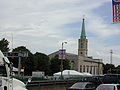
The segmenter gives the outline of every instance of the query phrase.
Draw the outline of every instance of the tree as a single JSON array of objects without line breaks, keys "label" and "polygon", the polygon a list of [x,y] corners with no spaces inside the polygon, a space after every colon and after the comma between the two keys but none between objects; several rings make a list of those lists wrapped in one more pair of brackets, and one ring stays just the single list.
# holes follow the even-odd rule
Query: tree
[{"label": "tree", "polygon": [[112,64],[105,64],[107,65],[103,65],[103,69],[104,67],[103,72],[105,74],[110,73],[114,73],[112,69],[115,69],[115,66]]},{"label": "tree", "polygon": [[53,75],[55,73],[60,71],[60,65],[61,63],[59,59],[58,60],[58,56],[56,56],[50,60],[50,65],[51,75]]},{"label": "tree", "polygon": [[[24,74],[27,75],[32,75],[32,71],[34,70],[34,65],[33,67],[34,64],[33,55],[27,48],[23,46],[20,46],[18,47],[12,50],[14,51],[11,52],[17,52],[21,51],[24,52],[28,52],[28,57],[24,58],[26,57],[22,57],[21,62],[22,68],[24,68]],[[11,61],[12,61],[14,66],[17,67],[18,67],[18,58],[12,58]]]},{"label": "tree", "polygon": [[114,70],[116,74],[120,74],[120,65],[119,65],[114,69],[116,70]]},{"label": "tree", "polygon": [[46,55],[42,53],[36,52],[34,55],[34,62],[35,70],[44,71],[46,75],[47,74],[48,74],[50,69],[49,68],[49,63],[50,65],[49,61],[49,57]]},{"label": "tree", "polygon": [[[62,60],[58,59],[58,55],[55,56],[55,57],[50,60],[51,65],[50,63],[51,75],[52,75],[57,72],[60,72],[60,66],[61,68],[60,64],[61,66],[61,61]],[[66,60],[63,60],[63,70],[68,69],[70,69],[70,61],[68,59],[64,59]]]},{"label": "tree", "polygon": [[9,45],[9,41],[8,43],[7,39],[3,38],[4,39],[0,40],[0,50],[3,52],[8,52],[10,50],[8,46]]}]

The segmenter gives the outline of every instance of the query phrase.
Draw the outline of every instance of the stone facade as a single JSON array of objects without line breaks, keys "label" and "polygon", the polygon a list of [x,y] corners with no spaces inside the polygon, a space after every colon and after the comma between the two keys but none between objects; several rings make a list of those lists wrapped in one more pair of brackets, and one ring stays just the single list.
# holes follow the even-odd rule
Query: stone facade
[{"label": "stone facade", "polygon": [[102,66],[103,64],[101,59],[94,59],[87,57],[78,56],[77,69],[76,70],[82,73],[85,72],[89,73],[93,75],[102,75],[103,73],[103,67]]},{"label": "stone facade", "polygon": [[86,39],[79,39],[78,42],[78,55],[85,57],[88,55],[88,40]]}]

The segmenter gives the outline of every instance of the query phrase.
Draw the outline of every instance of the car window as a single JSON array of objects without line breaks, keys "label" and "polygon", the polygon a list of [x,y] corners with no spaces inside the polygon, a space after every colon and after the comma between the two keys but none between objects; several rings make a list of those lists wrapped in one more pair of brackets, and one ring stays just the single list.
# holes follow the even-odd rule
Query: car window
[{"label": "car window", "polygon": [[95,90],[114,90],[114,86],[110,85],[102,85],[98,86],[99,87]]},{"label": "car window", "polygon": [[82,89],[83,87],[84,89],[87,83],[79,82],[81,83],[76,83],[69,88],[81,88]]},{"label": "car window", "polygon": [[86,88],[93,89],[97,87],[95,85],[91,83],[92,84],[88,84],[84,87]]}]

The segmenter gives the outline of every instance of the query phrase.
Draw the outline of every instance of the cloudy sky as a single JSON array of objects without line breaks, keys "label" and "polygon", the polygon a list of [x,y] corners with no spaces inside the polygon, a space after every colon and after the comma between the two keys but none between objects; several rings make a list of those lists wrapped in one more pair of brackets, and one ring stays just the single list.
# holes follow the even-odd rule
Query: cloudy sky
[{"label": "cloudy sky", "polygon": [[82,19],[84,15],[85,19],[85,22],[87,37],[89,41],[89,56],[93,56],[95,58],[101,58],[106,63],[110,63],[110,51],[112,48],[113,52],[113,64],[118,65],[120,65],[120,24],[113,24],[112,21],[112,13],[111,0],[0,0],[0,39],[5,38],[10,42],[10,48],[15,48],[19,46],[26,46],[30,51],[34,53],[37,52],[41,52],[47,54],[49,54],[60,49],[61,47],[61,43],[65,41],[69,42],[63,46],[66,48],[67,52],[77,54],[78,44],[78,39],[80,38]]}]

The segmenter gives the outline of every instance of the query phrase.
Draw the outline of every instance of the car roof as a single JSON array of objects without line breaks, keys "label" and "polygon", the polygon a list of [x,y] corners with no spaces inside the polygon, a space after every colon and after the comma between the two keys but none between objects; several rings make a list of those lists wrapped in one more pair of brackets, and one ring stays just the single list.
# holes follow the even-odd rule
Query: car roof
[{"label": "car roof", "polygon": [[120,74],[105,74],[104,76],[110,75],[114,75],[112,76],[116,75],[120,75]]},{"label": "car roof", "polygon": [[114,85],[112,86],[120,85],[120,84],[100,84],[103,85],[107,85],[105,86],[110,85]]}]

